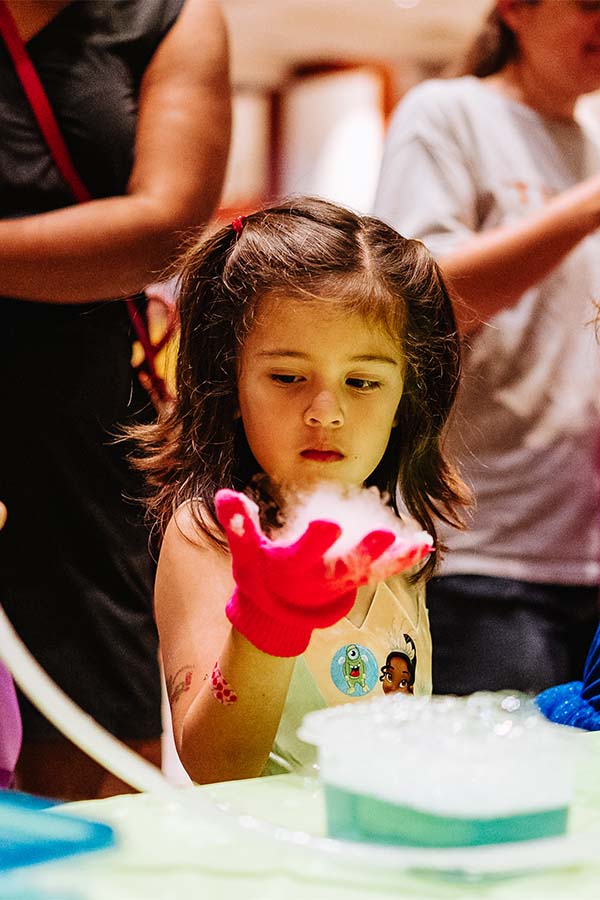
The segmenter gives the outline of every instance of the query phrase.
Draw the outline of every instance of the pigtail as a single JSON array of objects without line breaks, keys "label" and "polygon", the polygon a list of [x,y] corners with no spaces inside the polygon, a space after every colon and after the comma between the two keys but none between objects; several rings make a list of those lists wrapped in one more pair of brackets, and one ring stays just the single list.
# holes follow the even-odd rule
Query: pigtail
[{"label": "pigtail", "polygon": [[[226,226],[204,241],[191,240],[178,259],[175,274],[178,280],[177,303],[180,325],[179,351],[175,374],[176,398],[154,423],[135,427],[130,435],[135,439],[138,449],[132,457],[133,464],[145,475],[147,490],[145,501],[147,515],[153,534],[160,540],[172,515],[183,502],[191,500],[193,514],[200,529],[211,539],[226,547],[214,509],[214,494],[219,487],[235,487],[233,475],[233,445],[236,439],[235,408],[230,408],[231,428],[222,429],[222,404],[218,402],[224,393],[231,395],[231,381],[235,381],[235,347],[231,337],[231,319],[218,313],[226,268],[240,235],[236,227]],[[220,445],[223,464],[216,469],[210,447],[215,441]],[[217,400],[218,413],[211,416],[210,409]],[[206,366],[206,355],[214,349],[213,359]],[[203,333],[202,347],[198,347],[197,333]],[[198,361],[195,347],[203,357]]]},{"label": "pigtail", "polygon": [[422,266],[428,276],[415,278],[422,288],[415,295],[411,295],[410,285],[406,293],[405,351],[407,358],[407,378],[398,416],[398,430],[402,436],[399,473],[399,487],[408,511],[436,540],[436,552],[430,557],[422,573],[428,576],[432,574],[445,547],[437,541],[435,521],[439,520],[453,527],[464,528],[462,510],[471,504],[471,495],[445,451],[445,438],[449,419],[455,402],[461,374],[461,342],[453,311],[452,302],[438,266],[422,244],[414,242],[421,265],[416,267],[417,276]]},{"label": "pigtail", "polygon": [[464,528],[462,509],[470,504],[471,496],[445,451],[444,441],[449,417],[455,401],[461,373],[461,345],[450,297],[439,268],[426,247],[420,241],[408,240],[390,231],[377,220],[368,219],[368,246],[377,249],[376,261],[380,275],[393,289],[398,299],[399,316],[397,329],[402,336],[402,344],[406,362],[404,388],[397,415],[397,421],[382,461],[367,482],[381,487],[389,493],[392,505],[398,513],[397,490],[406,510],[434,539],[436,548],[414,579],[432,576],[444,548],[437,539],[437,522],[441,521],[453,527]]}]

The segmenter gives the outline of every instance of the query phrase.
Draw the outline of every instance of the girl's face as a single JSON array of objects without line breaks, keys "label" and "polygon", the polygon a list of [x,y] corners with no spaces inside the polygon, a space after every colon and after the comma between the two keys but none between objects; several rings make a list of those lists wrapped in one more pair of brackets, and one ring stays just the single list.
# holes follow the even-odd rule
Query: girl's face
[{"label": "girl's face", "polygon": [[505,0],[499,5],[516,36],[521,53],[521,63],[536,80],[561,96],[575,98],[600,87],[600,3],[595,0],[540,0],[538,4],[516,3],[512,0]]},{"label": "girl's face", "polygon": [[278,485],[295,489],[326,481],[360,486],[377,466],[386,450],[402,393],[404,364],[400,346],[383,327],[322,302],[277,299],[267,297],[261,301],[257,320],[241,351],[238,384],[239,408],[250,449],[262,469]]}]

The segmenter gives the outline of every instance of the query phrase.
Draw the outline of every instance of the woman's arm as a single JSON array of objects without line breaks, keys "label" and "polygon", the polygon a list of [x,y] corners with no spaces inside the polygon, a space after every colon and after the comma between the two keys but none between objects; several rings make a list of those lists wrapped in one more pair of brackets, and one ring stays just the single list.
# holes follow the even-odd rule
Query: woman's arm
[{"label": "woman's arm", "polygon": [[187,0],[182,12],[157,49],[142,79],[135,147],[135,161],[125,196],[95,200],[68,208],[14,220],[0,221],[0,294],[41,301],[77,303],[129,294],[144,287],[161,270],[177,247],[186,228],[206,223],[218,202],[226,165],[230,128],[230,98],[226,30],[216,0]]},{"label": "woman's arm", "polygon": [[540,210],[517,224],[503,227],[477,235],[453,251],[439,258],[439,262],[453,289],[463,302],[457,303],[455,310],[460,329],[466,332],[473,330],[496,313],[516,302],[522,294],[551,272],[576,245],[600,226],[600,176],[594,176],[553,198]]},{"label": "woman's arm", "polygon": [[457,296],[455,310],[460,329],[468,332],[518,300],[523,293],[549,274],[580,241],[600,226],[600,176],[594,176],[566,190],[532,212],[523,211],[523,219],[483,232],[479,231],[482,211],[488,202],[486,183],[481,184],[477,154],[471,152],[468,134],[464,133],[464,112],[453,101],[449,83],[428,82],[412,90],[398,107],[390,123],[375,203],[375,213],[408,237],[416,237],[432,248]]},{"label": "woman's arm", "polygon": [[[258,776],[262,773],[274,740],[282,713],[295,659],[270,656],[257,649],[231,626],[225,614],[225,606],[235,587],[229,554],[214,548],[198,537],[187,509],[183,508],[167,529],[160,556],[155,592],[156,614],[177,750],[184,765],[193,780],[203,783]],[[216,665],[237,699],[230,703],[213,688],[211,678]]]}]

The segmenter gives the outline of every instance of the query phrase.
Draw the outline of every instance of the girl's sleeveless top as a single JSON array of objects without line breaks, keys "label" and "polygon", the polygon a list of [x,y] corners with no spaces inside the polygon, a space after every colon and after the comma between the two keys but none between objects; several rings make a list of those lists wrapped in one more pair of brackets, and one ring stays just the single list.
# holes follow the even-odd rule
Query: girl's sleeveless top
[{"label": "girl's sleeveless top", "polygon": [[414,651],[415,676],[413,690],[415,695],[431,694],[431,640],[423,583],[412,584],[403,576],[395,576],[378,585],[366,618],[359,627],[345,618],[330,628],[315,630],[305,654],[296,661],[282,718],[272,750],[272,755],[264,774],[277,774],[291,769],[304,771],[316,761],[315,748],[301,741],[296,734],[305,714],[311,711],[343,703],[353,703],[384,694],[385,671],[390,655]]}]

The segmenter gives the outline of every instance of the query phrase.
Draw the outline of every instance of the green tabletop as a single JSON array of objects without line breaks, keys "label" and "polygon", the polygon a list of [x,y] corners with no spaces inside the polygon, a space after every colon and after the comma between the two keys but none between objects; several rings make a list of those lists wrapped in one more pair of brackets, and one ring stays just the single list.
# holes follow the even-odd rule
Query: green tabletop
[{"label": "green tabletop", "polygon": [[[357,860],[350,847],[334,859],[303,837],[324,835],[324,802],[317,780],[288,775],[188,789],[170,802],[151,795],[125,795],[107,800],[64,806],[64,810],[111,824],[118,833],[118,848],[14,873],[11,884],[0,883],[0,897],[99,900],[173,900],[180,898],[290,900],[374,900],[381,898],[493,898],[497,900],[596,900],[600,895],[600,734],[581,734],[582,753],[574,802],[569,823],[569,834],[598,850],[587,851],[587,861],[555,869],[508,875],[470,878],[437,871],[408,871],[402,868],[383,868]],[[279,837],[274,828],[260,829],[261,820],[282,827]],[[297,832],[295,842],[289,838],[291,830]],[[510,844],[501,852],[511,854]]]}]

